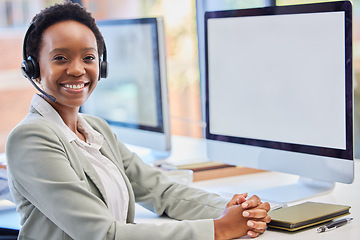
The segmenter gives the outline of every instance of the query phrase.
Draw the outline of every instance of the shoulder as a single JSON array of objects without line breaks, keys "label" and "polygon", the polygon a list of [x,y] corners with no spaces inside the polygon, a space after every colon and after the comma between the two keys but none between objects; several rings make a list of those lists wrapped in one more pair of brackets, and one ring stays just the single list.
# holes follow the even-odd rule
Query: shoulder
[{"label": "shoulder", "polygon": [[48,154],[52,151],[64,152],[63,151],[66,140],[66,136],[51,121],[44,119],[41,115],[34,113],[36,114],[30,114],[13,129],[9,135],[7,139],[6,146],[6,154],[9,165],[22,164],[26,159],[30,161],[41,158],[37,157],[33,157],[40,152]]},{"label": "shoulder", "polygon": [[13,135],[26,134],[27,132],[31,132],[37,135],[42,134],[47,134],[47,133],[56,131],[56,129],[53,123],[41,116],[39,113],[35,112],[31,112],[18,124],[17,124],[9,134],[9,138],[13,136]]},{"label": "shoulder", "polygon": [[61,142],[60,138],[61,132],[52,122],[42,117],[39,113],[35,112],[30,112],[10,133],[7,139],[7,148],[13,146],[20,146],[23,144],[30,144],[30,142],[49,142],[47,141],[56,142]]}]

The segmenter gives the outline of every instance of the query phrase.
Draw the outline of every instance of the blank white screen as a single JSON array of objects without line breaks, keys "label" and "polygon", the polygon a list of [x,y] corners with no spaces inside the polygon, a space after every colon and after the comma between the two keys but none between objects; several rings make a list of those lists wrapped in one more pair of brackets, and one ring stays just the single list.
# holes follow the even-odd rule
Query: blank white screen
[{"label": "blank white screen", "polygon": [[344,26],[344,12],[333,12],[331,13],[299,14],[251,17],[212,19],[208,19],[208,61],[210,133],[231,136],[334,148],[346,149],[345,114],[345,59]]}]

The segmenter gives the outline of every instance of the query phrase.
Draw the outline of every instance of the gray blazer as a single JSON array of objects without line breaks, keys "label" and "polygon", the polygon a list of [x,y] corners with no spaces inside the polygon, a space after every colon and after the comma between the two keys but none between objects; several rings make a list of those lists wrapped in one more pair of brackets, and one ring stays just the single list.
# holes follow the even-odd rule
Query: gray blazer
[{"label": "gray blazer", "polygon": [[[214,194],[209,194],[200,190],[171,182],[166,175],[142,162],[138,156],[127,149],[115,136],[105,121],[98,118],[84,115],[85,119],[93,128],[104,136],[105,140],[101,153],[115,163],[123,177],[127,186],[130,200],[126,225],[116,222],[108,211],[106,195],[100,179],[90,163],[78,148],[74,142],[69,143],[66,137],[55,124],[43,118],[35,109],[31,108],[29,114],[9,135],[6,148],[6,154],[8,162],[9,180],[10,189],[20,214],[22,227],[20,231],[19,239],[35,239],[39,240],[64,239],[81,239],[85,240],[112,239],[210,239],[214,238],[213,218],[220,216],[226,205],[227,201]],[[181,221],[162,224],[134,224],[135,201],[150,210],[160,215],[164,214]]]}]

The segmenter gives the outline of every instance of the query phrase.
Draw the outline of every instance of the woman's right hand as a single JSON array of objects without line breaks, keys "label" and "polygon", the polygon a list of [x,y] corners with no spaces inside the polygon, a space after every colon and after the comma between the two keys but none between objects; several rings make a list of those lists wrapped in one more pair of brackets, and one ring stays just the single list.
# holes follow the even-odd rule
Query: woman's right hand
[{"label": "woman's right hand", "polygon": [[220,240],[231,239],[241,237],[247,235],[251,237],[257,237],[266,230],[267,223],[269,223],[271,219],[267,214],[270,209],[270,205],[267,203],[261,203],[260,199],[256,196],[253,196],[246,201],[241,194],[240,198],[243,198],[240,202],[236,200],[234,200],[239,198],[239,195],[235,195],[233,199],[229,203],[226,207],[222,215],[218,219],[214,220],[215,236],[215,240]]}]

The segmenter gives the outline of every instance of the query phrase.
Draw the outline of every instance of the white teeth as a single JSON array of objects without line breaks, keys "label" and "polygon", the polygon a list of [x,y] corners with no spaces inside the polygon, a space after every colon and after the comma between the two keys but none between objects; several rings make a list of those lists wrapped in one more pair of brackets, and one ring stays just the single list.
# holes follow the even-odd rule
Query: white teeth
[{"label": "white teeth", "polygon": [[71,85],[67,84],[63,85],[67,88],[76,89],[80,89],[84,87],[85,85],[85,84]]}]

